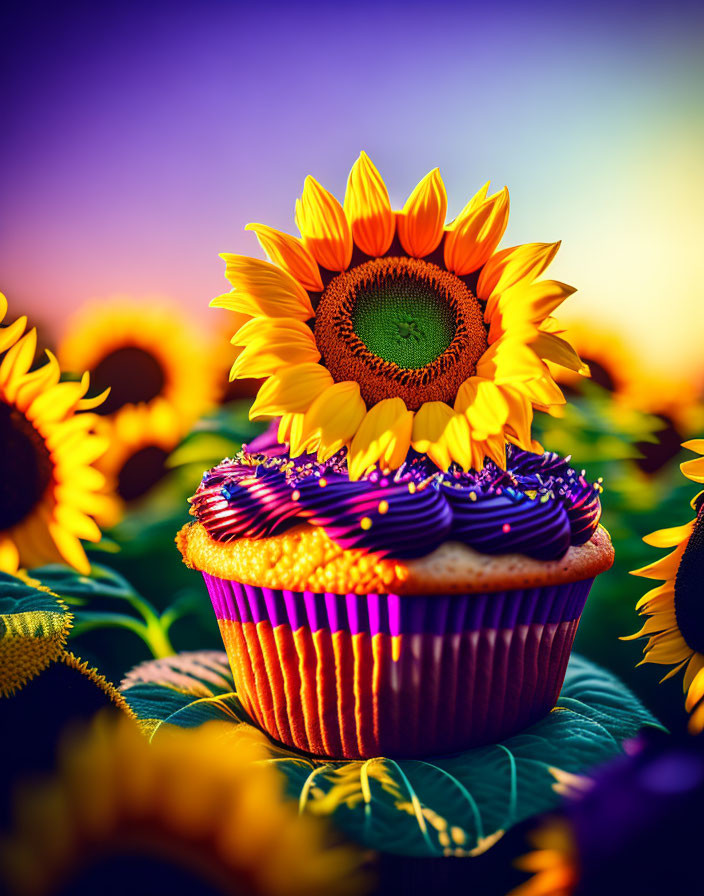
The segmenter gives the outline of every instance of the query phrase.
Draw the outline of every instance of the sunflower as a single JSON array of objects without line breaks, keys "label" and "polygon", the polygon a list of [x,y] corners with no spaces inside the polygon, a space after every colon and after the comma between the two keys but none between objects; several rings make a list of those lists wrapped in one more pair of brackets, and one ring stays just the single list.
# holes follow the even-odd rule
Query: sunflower
[{"label": "sunflower", "polygon": [[182,436],[182,425],[175,409],[165,401],[157,398],[148,407],[144,405],[127,405],[110,421],[100,420],[97,428],[109,438],[109,447],[97,463],[98,469],[106,476],[105,504],[99,520],[104,527],[115,525],[121,518],[128,504],[143,497],[167,472],[166,462],[169,455]]},{"label": "sunflower", "polygon": [[[63,560],[85,574],[90,567],[80,540],[99,541],[102,536],[94,518],[103,506],[104,500],[98,493],[105,480],[93,465],[107,448],[107,440],[95,434],[96,415],[76,412],[99,407],[106,394],[90,399],[84,397],[89,387],[89,376],[86,372],[78,382],[60,382],[61,371],[56,358],[48,351],[48,362],[34,369],[37,337],[34,329],[24,333],[28,319],[21,317],[0,331],[0,570],[13,573],[21,566],[30,567]],[[0,322],[4,319],[7,309],[6,298],[0,294]]]},{"label": "sunflower", "polygon": [[0,851],[7,889],[14,896],[48,896],[55,893],[114,892],[131,889],[141,893],[195,892],[287,896],[360,892],[359,854],[351,848],[329,843],[327,830],[316,818],[299,816],[296,805],[283,799],[283,783],[278,771],[262,760],[262,744],[229,723],[211,722],[196,730],[171,729],[150,744],[129,718],[100,713],[89,728],[71,732],[61,743],[54,779],[18,793],[14,826]]},{"label": "sunflower", "polygon": [[588,372],[571,345],[559,335],[552,313],[574,290],[562,282],[538,279],[556,254],[559,243],[521,245],[496,251],[508,221],[509,201],[507,189],[488,195],[488,184],[481,188],[452,222],[445,225],[447,197],[437,168],[418,183],[400,213],[392,211],[384,181],[366,154],[362,153],[350,172],[344,206],[312,177],[308,177],[294,215],[302,240],[262,224],[249,224],[271,262],[225,253],[226,277],[234,289],[210,303],[249,316],[231,341],[243,349],[231,369],[231,379],[266,377],[249,412],[252,418],[281,417],[279,439],[290,443],[293,455],[314,450],[322,462],[346,446],[351,478],[358,478],[375,465],[394,470],[403,462],[411,445],[445,469],[453,461],[465,469],[482,466],[485,455],[505,467],[505,440],[535,451],[530,432],[534,407],[545,409],[565,401],[545,362],[549,360],[583,373]]},{"label": "sunflower", "polygon": [[[592,381],[609,392],[619,405],[655,416],[660,422],[655,424],[656,442],[645,441],[636,443],[640,454],[637,463],[647,473],[655,473],[679,452],[680,444],[687,435],[697,431],[703,420],[702,410],[697,398],[697,388],[691,377],[681,377],[645,364],[635,353],[626,340],[615,330],[610,330],[599,323],[584,319],[569,323],[564,333],[590,370]],[[578,392],[580,384],[578,374],[566,368],[548,363],[556,381],[565,391]]]},{"label": "sunflower", "polygon": [[185,433],[193,422],[217,400],[219,370],[206,343],[174,306],[159,306],[127,299],[114,299],[109,302],[85,306],[71,321],[58,350],[59,359],[66,369],[89,369],[95,387],[102,388],[110,387],[110,394],[99,410],[100,415],[114,419],[126,407],[144,405],[150,409],[157,403],[166,402],[174,408],[181,425],[181,433]]},{"label": "sunflower", "polygon": [[576,849],[570,826],[561,817],[549,820],[530,834],[530,839],[535,849],[515,861],[515,866],[522,871],[529,872],[533,875],[529,880],[512,890],[508,896],[570,896],[575,891],[579,878]]},{"label": "sunflower", "polygon": [[[669,555],[631,573],[638,576],[664,582],[645,594],[636,605],[637,612],[648,617],[642,628],[636,633],[622,640],[630,640],[648,636],[642,663],[646,662],[673,666],[662,681],[684,669],[685,706],[688,712],[704,698],[704,615],[702,603],[702,577],[704,573],[704,490],[693,499],[691,505],[696,513],[695,518],[680,526],[656,531],[643,539],[647,544],[657,547],[674,549]],[[694,439],[681,445],[701,456],[680,464],[685,476],[695,482],[704,482],[704,439]],[[699,724],[693,716],[694,727]]]}]

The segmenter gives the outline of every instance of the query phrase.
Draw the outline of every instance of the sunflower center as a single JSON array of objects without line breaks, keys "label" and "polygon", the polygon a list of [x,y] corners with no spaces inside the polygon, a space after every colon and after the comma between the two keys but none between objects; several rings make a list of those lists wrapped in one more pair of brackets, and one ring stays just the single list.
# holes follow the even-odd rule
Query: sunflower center
[{"label": "sunflower center", "polygon": [[693,651],[704,654],[704,500],[701,500],[698,509],[697,519],[683,555],[676,575],[674,604],[677,623],[681,634],[687,644]]},{"label": "sunflower center", "polygon": [[127,404],[136,404],[150,401],[162,393],[165,383],[165,377],[162,365],[154,355],[136,346],[125,346],[109,353],[99,362],[91,373],[91,382],[99,392],[110,386],[111,391],[104,403],[95,410],[102,415],[112,414]]},{"label": "sunflower center", "polygon": [[132,501],[142,496],[165,475],[166,471],[165,463],[169,453],[156,445],[150,445],[136,451],[133,455],[129,457],[118,474],[117,493],[126,501]]},{"label": "sunflower center", "polygon": [[53,466],[50,454],[42,437],[21,412],[5,404],[0,404],[0,509],[0,530],[5,530],[22,521],[41,499],[51,481]]},{"label": "sunflower center", "polygon": [[476,372],[476,364],[487,347],[487,336],[479,303],[463,280],[431,263],[411,258],[390,257],[369,261],[335,277],[325,289],[316,312],[315,339],[325,364],[336,381],[352,380],[359,383],[362,396],[369,405],[389,397],[401,397],[409,408],[416,411],[424,401],[439,400],[452,403],[462,382]]}]

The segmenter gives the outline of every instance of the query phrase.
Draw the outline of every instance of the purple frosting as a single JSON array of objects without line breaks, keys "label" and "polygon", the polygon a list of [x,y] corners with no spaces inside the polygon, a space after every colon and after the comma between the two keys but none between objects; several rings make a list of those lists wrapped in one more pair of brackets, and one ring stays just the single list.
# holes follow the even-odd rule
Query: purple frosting
[{"label": "purple frosting", "polygon": [[293,459],[286,453],[252,453],[253,445],[208,471],[192,501],[191,511],[216,541],[228,542],[241,537],[259,538],[278,534],[303,521],[324,528],[330,538],[346,549],[355,548],[399,559],[428,555],[445,541],[459,541],[485,554],[519,553],[541,560],[560,559],[570,546],[586,543],[597,528],[601,512],[599,484],[592,484],[570,467],[568,461],[551,452],[539,456],[508,445],[506,471],[488,461],[482,471],[439,471],[427,457],[411,452],[402,467],[386,476],[375,470],[359,481],[349,481],[344,451],[322,465],[310,454]]}]

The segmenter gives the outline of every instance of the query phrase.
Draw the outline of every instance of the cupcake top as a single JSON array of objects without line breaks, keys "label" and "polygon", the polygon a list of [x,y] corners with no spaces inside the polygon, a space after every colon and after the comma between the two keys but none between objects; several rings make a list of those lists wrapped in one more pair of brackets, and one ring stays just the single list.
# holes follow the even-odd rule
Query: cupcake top
[{"label": "cupcake top", "polygon": [[191,511],[214,541],[225,543],[240,539],[260,539],[278,535],[302,523],[323,529],[328,537],[343,549],[372,553],[381,558],[411,559],[426,556],[446,542],[458,542],[483,554],[520,554],[543,562],[562,558],[570,547],[586,544],[596,531],[601,513],[601,483],[588,483],[583,472],[572,470],[568,460],[550,452],[539,455],[509,445],[505,471],[489,460],[481,471],[464,472],[453,465],[448,471],[440,471],[427,457],[413,452],[397,470],[387,476],[375,469],[358,480],[350,481],[344,450],[323,464],[308,454],[293,459],[284,449],[255,453],[246,449],[207,472],[191,502]]}]

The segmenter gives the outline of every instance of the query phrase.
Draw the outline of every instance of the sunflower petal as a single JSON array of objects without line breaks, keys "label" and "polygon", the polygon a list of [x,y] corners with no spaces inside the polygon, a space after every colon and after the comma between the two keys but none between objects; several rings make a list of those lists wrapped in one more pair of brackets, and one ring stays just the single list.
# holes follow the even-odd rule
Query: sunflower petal
[{"label": "sunflower petal", "polygon": [[[278,325],[271,326],[271,321],[266,321],[258,336],[250,339],[243,351],[239,354],[231,368],[230,380],[241,378],[261,378],[274,374],[283,367],[309,362],[316,363],[321,357],[310,329],[297,321],[284,322]],[[266,319],[252,319],[243,329]],[[300,323],[301,329],[287,325]]]},{"label": "sunflower petal", "polygon": [[17,391],[22,382],[22,378],[27,374],[35,358],[37,340],[36,329],[32,328],[7,351],[0,365],[0,386],[4,386],[6,396],[9,401],[13,401]]},{"label": "sunflower petal", "polygon": [[6,327],[0,329],[0,353],[4,352],[10,347],[16,343],[24,331],[27,323],[27,316],[22,316]]},{"label": "sunflower petal", "polygon": [[13,574],[18,570],[20,561],[19,552],[13,540],[7,537],[0,537],[0,571]]},{"label": "sunflower petal", "polygon": [[366,254],[375,257],[382,256],[389,248],[393,240],[395,229],[395,217],[392,210],[387,189],[381,176],[367,154],[363,150],[350,171],[344,203],[344,209],[350,224],[353,239],[357,246]]},{"label": "sunflower petal", "polygon": [[313,363],[302,363],[284,369],[267,379],[260,388],[249,413],[250,419],[281,416],[286,413],[302,413],[307,411],[317,396],[333,383],[331,375],[323,366]]},{"label": "sunflower petal", "polygon": [[381,400],[368,411],[351,442],[348,455],[349,476],[352,481],[358,479],[377,463],[383,468],[395,469],[404,461],[410,446],[414,413],[407,410],[404,402],[399,397]]},{"label": "sunflower petal", "polygon": [[505,427],[508,438],[520,447],[527,451],[531,451],[532,445],[531,429],[533,418],[533,408],[530,400],[516,388],[509,386],[501,386],[500,391],[507,403],[509,409]]},{"label": "sunflower petal", "polygon": [[87,576],[90,572],[90,565],[80,541],[77,537],[66,529],[59,523],[51,520],[48,524],[48,530],[62,558],[82,574]]},{"label": "sunflower petal", "polygon": [[650,546],[664,548],[674,547],[678,545],[691,535],[696,519],[680,526],[658,530],[643,537],[643,541]]},{"label": "sunflower petal", "polygon": [[484,265],[494,252],[504,234],[508,222],[509,208],[509,191],[505,188],[466,213],[461,213],[448,230],[444,247],[445,266],[458,276],[467,275]]},{"label": "sunflower petal", "polygon": [[630,572],[631,575],[657,580],[665,581],[675,576],[686,545],[681,545],[669,554],[652,563],[638,569]]},{"label": "sunflower petal", "polygon": [[704,439],[692,439],[682,443],[682,447],[688,450],[690,450],[701,455],[704,455]]},{"label": "sunflower petal", "polygon": [[559,248],[560,242],[553,243],[531,243],[505,249],[492,256],[481,271],[477,286],[477,294],[479,298],[487,300],[493,295],[501,292],[520,282],[528,284],[537,278],[549,265]]},{"label": "sunflower petal", "polygon": [[254,316],[289,317],[304,320],[312,318],[314,314],[309,295],[300,283],[285,271],[268,262],[239,255],[224,253],[220,256],[226,261],[226,277],[234,288],[231,292],[215,298],[210,303],[210,307],[220,307]]},{"label": "sunflower petal", "polygon": [[541,332],[530,344],[532,348],[541,359],[547,360],[583,375],[589,375],[589,367],[581,359],[571,344],[560,337],[551,333]]},{"label": "sunflower petal", "polygon": [[692,481],[700,483],[704,482],[704,458],[696,458],[680,464],[680,469],[685,476]]},{"label": "sunflower petal", "polygon": [[260,244],[273,264],[277,265],[289,274],[307,290],[318,292],[324,290],[318,266],[315,260],[305,247],[300,239],[263,224],[251,223],[246,225],[245,230],[250,230],[255,233]]},{"label": "sunflower petal", "polygon": [[342,448],[349,444],[359,427],[366,414],[366,406],[361,396],[359,384],[355,382],[338,382],[329,386],[314,400],[304,418],[302,430],[302,441],[311,451],[313,446],[318,450],[318,459],[323,463]]},{"label": "sunflower petal", "polygon": [[412,447],[421,453],[425,453],[442,470],[447,470],[454,460],[465,470],[470,469],[472,461],[471,440],[469,425],[465,417],[457,413],[444,402],[434,401],[423,403],[415,415],[412,434]]},{"label": "sunflower petal", "polygon": [[474,376],[464,382],[459,388],[455,402],[455,410],[465,415],[468,421],[472,438],[481,441],[485,440],[490,436],[501,433],[508,417],[509,407],[507,400],[495,382]]},{"label": "sunflower petal", "polygon": [[438,247],[442,238],[447,207],[447,198],[445,188],[438,168],[427,174],[414,189],[397,218],[398,235],[403,248],[410,256],[420,258],[430,254]]},{"label": "sunflower petal", "polygon": [[349,265],[353,249],[352,235],[348,221],[343,208],[337,199],[312,177],[308,176],[305,181],[301,199],[296,201],[296,223],[302,235],[304,246],[321,266],[331,271],[345,271]]}]

